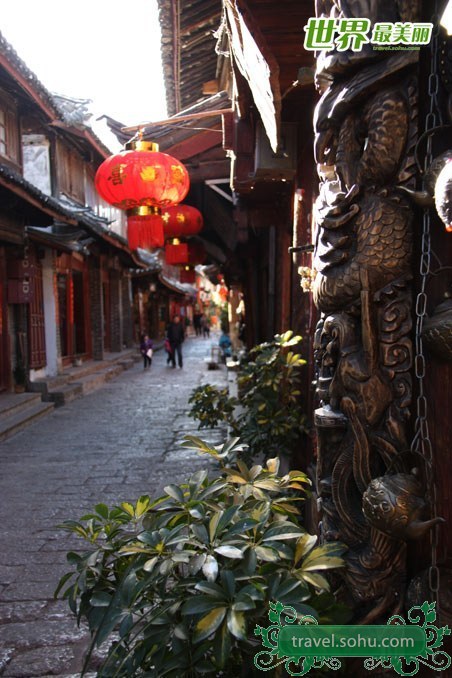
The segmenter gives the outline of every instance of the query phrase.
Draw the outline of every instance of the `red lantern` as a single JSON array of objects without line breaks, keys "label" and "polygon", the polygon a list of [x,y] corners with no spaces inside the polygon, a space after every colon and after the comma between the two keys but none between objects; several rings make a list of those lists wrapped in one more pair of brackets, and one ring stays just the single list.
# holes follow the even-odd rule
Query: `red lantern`
[{"label": "red lantern", "polygon": [[186,243],[181,243],[176,240],[171,243],[167,243],[165,247],[165,260],[167,264],[172,265],[176,265],[185,264],[189,263],[189,245]]},{"label": "red lantern", "polygon": [[201,231],[203,227],[203,218],[201,212],[195,208],[188,205],[180,204],[173,207],[169,207],[163,210],[162,217],[165,223],[164,230],[166,238],[187,237],[195,235]]},{"label": "red lantern", "polygon": [[180,282],[183,283],[194,284],[196,281],[196,274],[194,269],[188,266],[187,266],[180,270]]},{"label": "red lantern", "polygon": [[139,241],[141,247],[154,247],[163,246],[164,242],[163,229],[155,218],[160,208],[175,205],[185,197],[189,188],[188,172],[182,163],[167,154],[158,152],[158,144],[140,140],[127,143],[125,150],[105,160],[98,168],[95,179],[95,185],[100,197],[113,206],[127,211],[128,220],[135,218],[130,222],[129,237],[129,244],[131,248]]},{"label": "red lantern", "polygon": [[174,265],[180,265],[187,264],[194,265],[201,264],[204,262],[206,255],[205,249],[202,243],[196,242],[181,243],[176,239],[172,242],[165,245],[165,260],[167,264]]}]

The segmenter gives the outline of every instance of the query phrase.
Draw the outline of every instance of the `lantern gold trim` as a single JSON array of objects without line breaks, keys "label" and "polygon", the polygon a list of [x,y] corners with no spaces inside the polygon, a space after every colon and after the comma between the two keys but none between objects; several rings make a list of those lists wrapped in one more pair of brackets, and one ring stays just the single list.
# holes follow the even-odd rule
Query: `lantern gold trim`
[{"label": "lantern gold trim", "polygon": [[139,206],[134,208],[130,209],[126,212],[127,216],[143,216],[143,217],[152,215],[156,215],[160,214],[160,208],[155,206]]},{"label": "lantern gold trim", "polygon": [[148,151],[155,152],[159,152],[159,144],[157,143],[141,139],[136,139],[130,141],[125,144],[125,150]]}]

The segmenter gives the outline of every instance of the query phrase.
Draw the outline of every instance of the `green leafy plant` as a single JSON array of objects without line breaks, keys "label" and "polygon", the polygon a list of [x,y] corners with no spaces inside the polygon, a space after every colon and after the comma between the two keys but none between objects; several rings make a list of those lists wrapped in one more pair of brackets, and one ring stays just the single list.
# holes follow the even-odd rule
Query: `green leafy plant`
[{"label": "green leafy plant", "polygon": [[199,428],[213,428],[223,421],[229,426],[233,435],[239,436],[248,446],[249,454],[244,457],[249,460],[263,454],[264,459],[285,454],[291,454],[298,444],[302,433],[305,429],[305,417],[300,389],[301,368],[307,362],[292,349],[301,341],[301,336],[295,336],[291,330],[281,335],[276,335],[273,341],[261,344],[253,348],[249,354],[249,360],[241,366],[238,381],[240,400],[228,395],[228,389],[220,389],[207,384],[194,389],[188,402],[193,405],[189,415],[199,421]]},{"label": "green leafy plant", "polygon": [[227,423],[231,430],[232,435],[239,435],[239,424],[235,415],[235,411],[239,404],[239,400],[229,395],[227,388],[222,389],[209,384],[205,384],[192,391],[189,401],[193,406],[189,414],[199,421],[199,429],[208,428],[215,428],[221,423]]},{"label": "green leafy plant", "polygon": [[[344,621],[344,612],[330,593],[324,570],[343,567],[341,544],[316,545],[316,537],[309,535],[298,523],[298,505],[309,493],[309,481],[303,472],[293,471],[282,477],[278,476],[279,460],[270,459],[265,467],[258,465],[249,468],[240,460],[236,468],[225,467],[219,477],[209,481],[206,470],[197,472],[183,485],[167,485],[164,496],[153,500],[148,496],[110,508],[101,503],[79,521],[68,521],[62,526],[87,541],[88,549],[82,553],[70,552],[67,557],[73,569],[62,577],[55,595],[62,591],[78,621],[86,620],[92,633],[92,644],[83,671],[88,670],[92,650],[109,639],[112,643],[97,676],[104,678],[118,676],[147,676],[151,678],[180,678],[206,674],[236,677],[252,673],[252,660],[260,645],[253,632],[256,624],[265,624],[270,600],[291,604],[301,614],[312,614],[325,623]],[[184,444],[223,459],[241,445],[237,439],[215,448],[192,436]]]}]

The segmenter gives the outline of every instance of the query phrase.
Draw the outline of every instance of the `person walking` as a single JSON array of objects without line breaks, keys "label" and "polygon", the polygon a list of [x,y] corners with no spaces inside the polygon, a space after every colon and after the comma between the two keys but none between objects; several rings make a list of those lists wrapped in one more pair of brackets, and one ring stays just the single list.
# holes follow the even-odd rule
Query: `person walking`
[{"label": "person walking", "polygon": [[180,320],[180,316],[175,315],[167,330],[167,335],[171,348],[171,359],[172,367],[176,368],[176,354],[177,357],[179,368],[183,368],[182,344],[185,338],[184,328]]},{"label": "person walking", "polygon": [[198,312],[195,312],[193,316],[193,323],[196,335],[197,336],[201,336],[202,332],[201,324],[201,320],[202,314]]},{"label": "person walking", "polygon": [[201,322],[202,334],[204,338],[208,338],[210,335],[210,322],[208,318],[205,314],[202,314],[201,318]]},{"label": "person walking", "polygon": [[146,335],[142,335],[140,347],[140,351],[143,357],[144,365],[144,369],[145,369],[152,364],[153,347],[153,343],[147,334]]}]

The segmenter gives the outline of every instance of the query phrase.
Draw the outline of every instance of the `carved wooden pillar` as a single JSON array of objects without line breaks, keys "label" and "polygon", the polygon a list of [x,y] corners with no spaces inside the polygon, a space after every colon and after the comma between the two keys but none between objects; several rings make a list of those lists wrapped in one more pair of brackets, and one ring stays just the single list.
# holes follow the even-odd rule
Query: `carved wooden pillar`
[{"label": "carved wooden pillar", "polygon": [[[410,372],[412,365],[411,273],[413,208],[403,188],[413,188],[415,175],[413,156],[417,135],[417,51],[375,51],[367,44],[361,52],[322,52],[317,60],[317,80],[322,96],[315,111],[315,150],[320,182],[319,197],[316,204],[317,237],[314,264],[317,273],[313,295],[321,316],[315,338],[315,354],[318,371],[318,392],[321,406],[315,411],[318,445],[317,481],[321,507],[321,530],[324,540],[339,540],[348,545],[345,596],[355,609],[357,620],[365,624],[388,616],[402,607],[404,594],[406,539],[420,535],[430,527],[430,522],[422,522],[424,503],[419,482],[403,464],[404,453],[409,449],[408,417],[412,393]],[[372,21],[418,21],[418,3],[387,3],[382,0],[372,3],[346,2],[319,2],[318,15],[329,17],[333,3],[340,17],[368,17]]]}]

